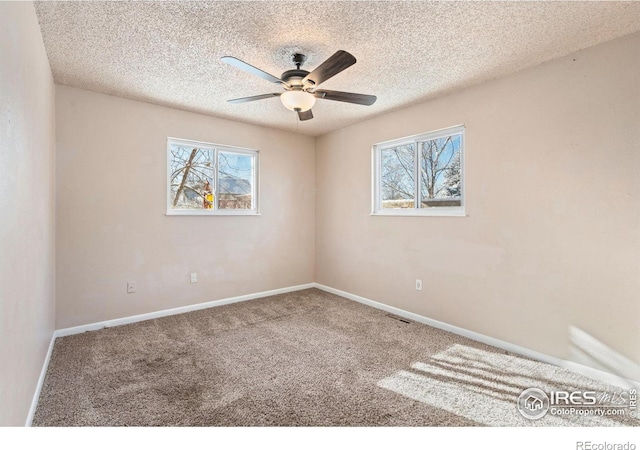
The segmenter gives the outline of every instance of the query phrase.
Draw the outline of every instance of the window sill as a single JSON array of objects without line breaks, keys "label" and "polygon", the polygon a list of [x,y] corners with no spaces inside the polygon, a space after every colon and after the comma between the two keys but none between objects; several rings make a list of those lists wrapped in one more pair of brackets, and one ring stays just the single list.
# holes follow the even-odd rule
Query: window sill
[{"label": "window sill", "polygon": [[168,210],[165,215],[170,216],[258,216],[262,215],[257,211],[253,210],[219,210],[215,211],[193,210]]},{"label": "window sill", "polygon": [[426,209],[422,210],[412,209],[387,209],[383,210],[375,211],[370,214],[372,216],[405,216],[438,217],[468,217],[464,210],[459,209],[451,210],[434,210]]}]

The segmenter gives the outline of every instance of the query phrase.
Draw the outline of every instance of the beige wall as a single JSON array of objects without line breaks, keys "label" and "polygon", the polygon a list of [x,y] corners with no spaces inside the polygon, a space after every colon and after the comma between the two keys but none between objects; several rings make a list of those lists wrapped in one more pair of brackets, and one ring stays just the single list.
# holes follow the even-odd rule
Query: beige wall
[{"label": "beige wall", "polygon": [[0,425],[24,425],[54,328],[54,242],[55,236],[54,217],[54,159],[55,149],[54,86],[33,4],[21,2],[0,2],[0,193],[0,338]]},{"label": "beige wall", "polygon": [[[62,86],[56,86],[57,142],[57,288],[56,327],[62,328],[313,282],[314,273],[314,138],[224,120]],[[166,140],[168,136],[256,149],[260,150],[260,216],[166,216]],[[126,292],[126,281],[137,281],[137,292],[131,295]],[[198,272],[198,282],[190,285],[189,272]]]},{"label": "beige wall", "polygon": [[[640,360],[640,126],[640,34],[635,34],[459,93],[393,112],[320,137],[316,144],[316,282],[562,358],[580,360],[568,335],[571,325],[586,332],[637,364]],[[466,124],[466,217],[370,217],[371,191],[371,146],[378,142],[460,124]],[[424,291],[415,291],[415,279],[423,279]],[[640,379],[637,369],[624,375]]]}]

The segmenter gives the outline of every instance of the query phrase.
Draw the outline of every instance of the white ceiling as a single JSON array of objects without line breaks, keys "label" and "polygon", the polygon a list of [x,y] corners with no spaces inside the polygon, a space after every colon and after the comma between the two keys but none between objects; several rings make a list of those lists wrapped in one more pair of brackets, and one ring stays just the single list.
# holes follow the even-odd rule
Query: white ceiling
[{"label": "white ceiling", "polygon": [[[311,1],[201,2],[37,2],[36,9],[52,70],[57,83],[241,121],[313,135],[323,134],[387,111],[418,102],[526,68],[614,38],[640,30],[640,2],[382,2],[378,1],[316,2]],[[234,56],[277,76],[294,67],[289,60],[294,51],[309,56],[304,68],[310,71],[340,48],[353,54],[359,62],[322,84],[321,88],[377,95],[378,101],[370,107],[318,99],[312,120],[298,123],[296,114],[285,109],[277,98],[236,105],[225,103],[229,99],[279,91],[279,87],[219,61],[223,55]]]}]

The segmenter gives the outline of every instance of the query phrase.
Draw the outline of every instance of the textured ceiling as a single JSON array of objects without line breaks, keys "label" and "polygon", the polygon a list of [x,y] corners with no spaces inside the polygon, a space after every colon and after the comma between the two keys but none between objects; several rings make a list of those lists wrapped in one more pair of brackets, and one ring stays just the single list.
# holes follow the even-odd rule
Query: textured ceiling
[{"label": "textured ceiling", "polygon": [[[353,1],[346,2],[280,1],[200,2],[37,2],[36,9],[54,78],[57,83],[241,121],[317,136],[392,109],[419,102],[525,68],[640,30],[640,2],[407,2]],[[369,107],[319,99],[313,110],[315,119],[298,123],[296,114],[285,109],[277,97],[244,104],[227,104],[227,99],[280,91],[279,87],[219,61],[223,55],[234,56],[277,76],[293,67],[289,59],[295,51],[309,56],[304,68],[310,71],[340,48],[353,54],[359,62],[322,84],[321,88],[378,95],[378,102]]]}]

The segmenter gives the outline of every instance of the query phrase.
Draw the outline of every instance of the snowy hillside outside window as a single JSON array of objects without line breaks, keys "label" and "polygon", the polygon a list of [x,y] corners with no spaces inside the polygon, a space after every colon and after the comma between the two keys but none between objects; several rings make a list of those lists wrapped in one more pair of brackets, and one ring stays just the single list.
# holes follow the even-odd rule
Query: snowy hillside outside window
[{"label": "snowy hillside outside window", "polygon": [[258,214],[257,188],[258,184],[258,151],[181,139],[169,138],[167,142],[168,163],[167,214],[172,215],[237,215]]},{"label": "snowy hillside outside window", "polygon": [[373,189],[372,214],[379,215],[464,216],[464,125],[449,128],[377,144],[373,148]]}]

